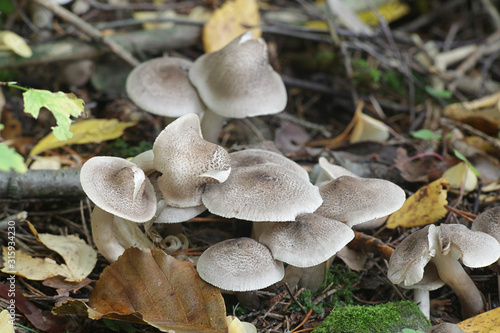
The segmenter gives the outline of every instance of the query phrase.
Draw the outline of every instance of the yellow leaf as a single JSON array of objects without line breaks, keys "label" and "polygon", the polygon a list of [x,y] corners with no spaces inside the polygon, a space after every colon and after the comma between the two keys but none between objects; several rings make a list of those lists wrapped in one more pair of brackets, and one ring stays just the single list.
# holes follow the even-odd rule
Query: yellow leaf
[{"label": "yellow leaf", "polygon": [[[66,266],[57,264],[53,259],[47,258],[34,258],[20,250],[16,250],[14,255],[15,259],[15,263],[12,267],[8,265],[2,268],[1,272],[12,274],[19,275],[31,280],[44,280],[48,278],[60,275],[66,277],[71,275],[71,274]],[[8,255],[13,253],[9,252],[6,247],[3,247],[3,261],[7,263]]]},{"label": "yellow leaf", "polygon": [[[400,1],[387,1],[386,3],[381,5],[377,8],[379,12],[385,19],[389,23],[398,19],[406,15],[410,12],[410,6],[407,4]],[[371,25],[379,25],[379,20],[375,13],[371,10],[363,11],[358,13],[359,18],[364,22]]]},{"label": "yellow leaf", "polygon": [[456,324],[466,333],[500,333],[500,308],[496,308],[463,321]]},{"label": "yellow leaf", "polygon": [[121,136],[126,128],[136,125],[134,122],[120,122],[115,119],[88,119],[71,125],[70,130],[73,134],[72,138],[62,141],[58,140],[52,133],[49,134],[37,143],[30,153],[32,155],[37,155],[44,151],[68,145],[77,144],[84,144],[94,142],[98,142],[115,139]]},{"label": "yellow leaf", "polygon": [[444,206],[448,204],[447,199],[447,193],[450,187],[448,180],[445,178],[441,178],[421,188],[406,200],[401,209],[392,214],[387,221],[387,228],[393,229],[399,226],[406,227],[406,228],[425,225],[433,223],[445,216],[447,212],[446,208]]},{"label": "yellow leaf", "polygon": [[380,121],[361,112],[355,114],[355,119],[356,123],[350,135],[349,142],[352,143],[371,141],[378,142],[384,142],[388,140],[389,136],[389,129],[387,125]]},{"label": "yellow leaf", "polygon": [[27,222],[32,232],[37,238],[41,242],[47,247],[58,253],[64,260],[66,264],[60,264],[49,258],[34,258],[22,251],[15,251],[15,261],[11,265],[8,257],[12,257],[12,251],[8,251],[8,248],[3,247],[3,259],[6,264],[1,271],[7,273],[23,276],[31,280],[44,280],[51,277],[58,276],[66,277],[66,281],[75,282],[81,281],[87,277],[93,269],[97,260],[97,255],[95,251],[82,240],[75,235],[62,236],[47,234],[38,234],[31,223]]},{"label": "yellow leaf", "polygon": [[39,234],[30,222],[27,221],[29,228],[39,241],[45,245],[48,248],[58,253],[63,258],[70,273],[66,280],[79,282],[89,275],[93,269],[97,260],[97,253],[80,238],[74,235],[65,236],[48,234]]},{"label": "yellow leaf", "polygon": [[32,57],[32,50],[24,40],[23,38],[13,32],[9,31],[0,31],[0,45],[10,50],[20,56],[26,58]]},{"label": "yellow leaf", "polygon": [[0,313],[0,333],[13,333],[15,332],[13,326],[13,320],[10,316],[9,312],[6,310],[2,310]]},{"label": "yellow leaf", "polygon": [[[168,11],[156,12],[133,12],[133,16],[136,20],[140,20],[166,18],[176,18],[176,13],[172,10],[166,10]],[[146,30],[163,29],[168,29],[173,28],[175,24],[172,22],[165,21],[167,22],[156,22],[144,23],[142,27]]]},{"label": "yellow leaf", "polygon": [[253,38],[259,38],[261,35],[261,29],[257,27],[260,23],[260,15],[257,0],[239,0],[231,1],[229,0],[221,7],[214,12],[208,21],[204,26],[202,36],[205,52],[209,53],[219,50],[228,44],[237,37],[249,30],[249,27],[256,27],[251,29]]}]

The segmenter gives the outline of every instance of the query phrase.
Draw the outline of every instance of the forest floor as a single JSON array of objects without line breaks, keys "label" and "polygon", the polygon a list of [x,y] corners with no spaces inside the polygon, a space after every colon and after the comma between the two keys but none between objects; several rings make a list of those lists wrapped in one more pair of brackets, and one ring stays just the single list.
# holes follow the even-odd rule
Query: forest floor
[{"label": "forest floor", "polygon": [[[321,156],[361,176],[386,179],[398,184],[409,197],[421,188],[441,178],[446,170],[464,160],[478,170],[477,184],[466,191],[460,181],[439,188],[446,193],[445,214],[426,223],[457,223],[469,226],[478,214],[497,204],[500,190],[500,116],[500,21],[494,1],[476,2],[461,0],[398,3],[378,12],[391,16],[377,25],[344,26],[323,6],[310,1],[270,1],[260,3],[262,36],[268,45],[270,63],[282,77],[287,89],[288,101],[285,111],[275,115],[229,120],[220,135],[221,145],[231,151],[252,147],[273,147],[311,172]],[[174,1],[158,5],[152,2],[79,0],[64,6],[99,30],[100,40],[63,16],[33,10],[38,1],[15,1],[15,6],[0,13],[1,30],[11,30],[27,40],[34,52],[32,58],[23,58],[0,52],[0,82],[16,81],[19,86],[54,91],[72,92],[85,101],[85,111],[81,119],[111,119],[136,123],[111,140],[62,146],[31,157],[30,150],[49,133],[54,120],[50,112],[43,109],[37,120],[23,112],[22,91],[2,86],[0,98],[1,121],[4,126],[0,138],[24,157],[30,169],[34,162],[49,163],[54,169],[77,170],[91,157],[101,155],[129,158],[149,149],[169,120],[143,111],[126,97],[125,80],[132,67],[123,58],[129,53],[142,61],[167,54],[193,60],[204,54],[201,19],[191,17],[195,11],[211,12],[220,5],[217,1]],[[387,254],[410,234],[422,228],[423,223],[414,221],[432,214],[435,206],[420,206],[409,221],[399,221],[396,226],[362,230],[348,247],[357,255],[334,259],[325,283],[318,290],[278,287],[256,292],[251,303],[245,306],[233,295],[225,295],[226,311],[254,324],[260,332],[290,332],[306,319],[296,332],[317,327],[333,309],[347,305],[372,305],[412,298],[412,291],[395,286],[387,277]],[[100,275],[109,264],[101,255],[87,279],[77,285],[67,285],[51,279],[37,280],[17,275],[16,288],[25,298],[18,298],[17,332],[47,332],[158,332],[155,327],[109,320],[93,320],[81,315],[56,316],[49,313],[66,298],[87,301]],[[79,190],[73,197],[0,197],[0,238],[5,247],[9,240],[8,221],[14,221],[17,247],[38,258],[50,258],[63,264],[62,257],[39,242],[25,221],[29,221],[39,233],[58,235],[77,235],[91,245],[90,215],[93,205]],[[205,212],[199,216],[182,224],[180,232],[187,236],[191,247],[202,250],[187,252],[193,257],[205,248],[222,240],[251,235],[251,222],[227,219]],[[456,323],[462,320],[459,300],[447,285],[431,292],[431,323],[449,322]],[[500,305],[497,273],[487,268],[466,269],[485,298],[487,311]],[[361,113],[382,122],[389,137],[380,141],[357,141],[351,127],[363,121]],[[144,27],[132,13],[139,12],[164,12],[168,26]],[[167,247],[165,225],[154,225],[147,233],[158,247]],[[124,41],[125,53],[105,46],[107,39]],[[0,309],[8,308],[8,297],[0,290]],[[8,274],[0,272],[0,281],[7,282]],[[480,98],[478,105],[466,104]],[[428,200],[436,204],[438,195]],[[44,18],[48,25],[39,27]]]}]

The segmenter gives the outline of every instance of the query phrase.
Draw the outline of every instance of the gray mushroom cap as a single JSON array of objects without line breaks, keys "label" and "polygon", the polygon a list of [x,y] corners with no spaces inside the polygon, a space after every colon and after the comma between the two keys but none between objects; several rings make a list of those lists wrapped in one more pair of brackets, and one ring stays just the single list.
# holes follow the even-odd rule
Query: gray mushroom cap
[{"label": "gray mushroom cap", "polygon": [[229,218],[233,217],[251,221],[293,221],[298,214],[311,213],[321,205],[322,201],[318,188],[296,173],[276,164],[266,163],[245,167],[235,168],[225,182],[221,184],[207,184],[202,197],[203,203],[211,213]]},{"label": "gray mushroom cap", "polygon": [[269,249],[253,239],[244,237],[242,238],[225,240],[210,247],[201,255],[197,263],[197,269],[200,276],[203,280],[221,289],[232,291],[247,291],[265,288],[281,280],[284,276],[284,268],[283,263],[278,261],[273,258]]},{"label": "gray mushroom cap", "polygon": [[405,286],[411,286],[421,281],[424,275],[424,268],[431,259],[432,255],[431,249],[435,247],[435,241],[434,237],[429,236],[429,228],[437,228],[433,225],[428,225],[405,238],[398,246],[389,259],[388,277],[393,283]]},{"label": "gray mushroom cap", "polygon": [[354,232],[342,222],[326,218],[316,214],[304,214],[299,216],[292,222],[274,223],[262,233],[258,241],[265,245],[270,249],[273,256],[276,259],[297,267],[311,267],[327,260],[351,241],[354,237]]},{"label": "gray mushroom cap", "polygon": [[231,166],[233,169],[239,167],[243,167],[260,164],[268,163],[272,163],[280,165],[292,171],[296,172],[301,175],[304,179],[309,180],[309,176],[306,170],[300,166],[300,165],[283,155],[272,151],[261,149],[244,149],[246,150],[236,151],[229,154],[231,161]]},{"label": "gray mushroom cap", "polygon": [[281,111],[285,108],[287,101],[287,93],[282,79],[269,64],[266,44],[263,39],[251,39],[251,32],[237,38],[219,51],[204,54],[195,60],[189,71],[189,78],[197,90],[201,98],[211,111],[221,116],[231,118],[242,118],[276,113]]},{"label": "gray mushroom cap", "polygon": [[480,231],[488,234],[494,237],[498,241],[500,242],[500,205],[489,209],[478,215],[472,224],[471,230],[476,231]]},{"label": "gray mushroom cap", "polygon": [[156,198],[155,191],[150,181],[145,175],[143,170],[133,163],[121,158],[115,157],[100,156],[91,158],[82,166],[80,174],[80,179],[83,189],[89,198],[98,206],[109,213],[134,222],[145,222],[150,220],[154,215],[156,211]]},{"label": "gray mushroom cap", "polygon": [[196,90],[189,81],[188,75],[188,71],[193,62],[181,58],[171,57],[164,57],[149,60],[142,63],[131,71],[127,78],[126,85],[127,94],[132,101],[142,109],[154,114],[166,117],[178,117],[188,113],[192,113],[201,114],[204,110],[204,106],[198,95]]},{"label": "gray mushroom cap", "polygon": [[175,207],[191,207],[201,205],[201,196],[204,184],[224,182],[231,171],[229,154],[220,146],[206,141],[201,136],[200,124],[198,116],[192,113],[180,117],[166,127],[158,136],[153,144],[154,160],[154,168],[163,174],[156,180],[167,205]]},{"label": "gray mushroom cap", "polygon": [[398,186],[391,182],[383,179],[365,178],[346,176],[341,176],[330,181],[319,185],[321,195],[323,199],[323,203],[314,213],[344,222],[351,227],[358,224],[389,215],[401,208],[406,198],[404,191]]}]

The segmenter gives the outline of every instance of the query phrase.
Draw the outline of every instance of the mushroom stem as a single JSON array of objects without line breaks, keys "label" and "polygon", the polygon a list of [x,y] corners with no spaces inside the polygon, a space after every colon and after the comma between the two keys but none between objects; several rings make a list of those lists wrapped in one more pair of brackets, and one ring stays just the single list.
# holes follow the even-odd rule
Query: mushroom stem
[{"label": "mushroom stem", "polygon": [[96,206],[95,207],[91,215],[91,226],[93,239],[96,246],[100,253],[110,262],[116,261],[121,254],[125,251],[124,247],[120,245],[114,234],[113,227],[113,215]]},{"label": "mushroom stem", "polygon": [[484,310],[484,303],[481,295],[477,287],[461,265],[459,261],[451,257],[451,255],[444,255],[439,249],[433,259],[438,271],[441,280],[451,287],[456,294],[461,304],[463,319],[469,318],[478,314]]},{"label": "mushroom stem", "polygon": [[420,288],[416,288],[413,290],[414,296],[414,301],[418,306],[421,312],[425,315],[427,319],[430,319],[430,299],[429,290],[424,289]]},{"label": "mushroom stem", "polygon": [[225,123],[226,119],[225,117],[219,115],[207,108],[201,120],[201,131],[204,139],[212,143],[219,143],[219,135]]}]

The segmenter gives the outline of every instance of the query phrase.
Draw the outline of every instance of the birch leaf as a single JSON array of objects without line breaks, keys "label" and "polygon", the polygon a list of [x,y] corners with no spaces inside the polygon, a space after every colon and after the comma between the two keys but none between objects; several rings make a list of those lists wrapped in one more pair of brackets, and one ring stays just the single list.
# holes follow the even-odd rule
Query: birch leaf
[{"label": "birch leaf", "polygon": [[401,209],[391,215],[387,222],[387,228],[393,229],[399,226],[407,228],[412,227],[425,225],[433,223],[444,217],[447,212],[445,205],[447,205],[447,193],[450,187],[448,180],[445,178],[441,178],[421,188],[406,200]]}]

